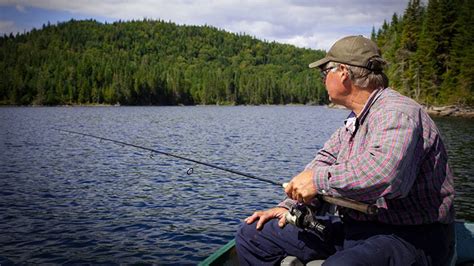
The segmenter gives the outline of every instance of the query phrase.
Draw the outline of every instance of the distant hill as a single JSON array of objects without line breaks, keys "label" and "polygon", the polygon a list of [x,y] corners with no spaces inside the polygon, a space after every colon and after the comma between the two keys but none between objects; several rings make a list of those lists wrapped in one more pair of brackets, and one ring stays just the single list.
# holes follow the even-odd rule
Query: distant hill
[{"label": "distant hill", "polygon": [[72,20],[55,25],[46,24],[39,30],[34,29],[28,33],[0,37],[0,104],[43,105],[76,104],[172,105],[181,104],[275,104],[298,103],[328,103],[327,94],[315,70],[308,69],[307,64],[324,56],[324,52],[298,48],[291,45],[262,41],[248,35],[234,34],[209,26],[184,26],[169,22],[151,20],[108,23],[104,24],[93,20],[79,21]]}]

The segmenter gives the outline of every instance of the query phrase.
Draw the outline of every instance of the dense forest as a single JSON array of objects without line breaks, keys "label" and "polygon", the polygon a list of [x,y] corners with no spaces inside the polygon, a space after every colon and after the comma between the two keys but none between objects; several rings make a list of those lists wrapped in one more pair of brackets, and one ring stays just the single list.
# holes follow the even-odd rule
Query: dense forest
[{"label": "dense forest", "polygon": [[33,30],[24,34],[11,35],[0,38],[0,69],[2,73],[0,83],[0,102],[4,104],[41,105],[72,104],[109,104],[144,105],[207,104],[265,104],[310,103],[318,104],[327,102],[327,95],[316,71],[307,68],[308,63],[324,56],[324,52],[299,48],[289,45],[263,41],[244,34],[233,34],[208,26],[183,26],[168,22],[149,20],[108,23],[104,24],[93,20],[83,21],[71,21],[55,25],[45,24],[41,30]]},{"label": "dense forest", "polygon": [[409,96],[426,105],[443,105],[450,104],[474,106],[474,0],[429,0],[426,6],[422,5],[419,0],[410,0],[403,16],[393,15],[390,22],[385,22],[379,30],[372,29],[372,39],[376,41],[383,52],[384,56],[391,64],[387,72],[392,86],[404,94]]},{"label": "dense forest", "polygon": [[[304,103],[320,104],[328,102],[327,94],[317,72],[306,67],[309,63],[324,56],[325,52],[260,40],[244,34],[234,34],[209,26],[189,26],[154,20],[100,23],[93,20],[79,21],[72,20],[53,25],[49,23],[25,33],[0,37],[0,104],[37,105],[83,104],[168,105],[185,104],[271,104]],[[384,56],[390,63],[387,73],[392,87],[426,105],[446,105],[450,104],[474,106],[474,0],[429,0],[425,6],[418,0],[410,0],[403,15],[394,14],[389,22],[385,21],[380,29],[373,29],[371,38],[381,47]]]}]

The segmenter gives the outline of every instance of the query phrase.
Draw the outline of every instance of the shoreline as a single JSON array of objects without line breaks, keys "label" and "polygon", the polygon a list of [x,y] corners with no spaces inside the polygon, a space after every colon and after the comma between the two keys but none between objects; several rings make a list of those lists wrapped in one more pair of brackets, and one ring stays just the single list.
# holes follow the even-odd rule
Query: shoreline
[{"label": "shoreline", "polygon": [[[421,105],[426,112],[431,116],[438,117],[451,117],[470,118],[474,118],[474,107],[465,107],[453,105],[441,106],[429,106]],[[130,105],[110,104],[75,104],[53,105],[6,105],[0,104],[0,108],[5,107],[118,107],[122,106],[125,107]],[[288,104],[277,104],[274,106],[321,106],[333,109],[348,109],[343,106],[337,105],[332,103],[319,105],[309,104],[290,103]],[[207,104],[205,105],[188,105],[191,106],[265,106],[266,104],[255,105],[243,104],[236,105],[234,104]],[[145,106],[188,106],[186,105],[179,104],[177,105],[142,105]],[[134,104],[129,106],[135,106]]]},{"label": "shoreline", "polygon": [[[442,106],[429,106],[421,105],[426,112],[431,116],[436,117],[451,117],[470,118],[470,119],[474,118],[474,108],[472,107],[463,107],[454,105]],[[330,103],[331,104],[325,105],[329,108],[338,109],[348,109],[343,106]]]},{"label": "shoreline", "polygon": [[431,116],[442,117],[455,117],[470,118],[474,118],[474,109],[471,107],[464,107],[452,105],[448,106],[423,106],[424,110]]}]

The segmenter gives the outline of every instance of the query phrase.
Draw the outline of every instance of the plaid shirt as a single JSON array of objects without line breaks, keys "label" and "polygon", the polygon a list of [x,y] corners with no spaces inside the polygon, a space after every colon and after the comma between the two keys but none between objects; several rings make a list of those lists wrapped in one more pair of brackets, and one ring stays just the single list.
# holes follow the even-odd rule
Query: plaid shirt
[{"label": "plaid shirt", "polygon": [[362,202],[376,204],[380,209],[375,218],[348,209],[345,214],[356,220],[374,220],[384,223],[402,225],[426,224],[435,222],[448,223],[454,221],[454,210],[453,205],[454,195],[453,176],[449,166],[447,154],[436,125],[418,103],[388,88],[375,91],[369,98],[361,113],[357,118],[352,112],[344,126],[338,129],[318,152],[315,158],[305,167],[314,171],[313,180],[318,192],[350,198]]}]

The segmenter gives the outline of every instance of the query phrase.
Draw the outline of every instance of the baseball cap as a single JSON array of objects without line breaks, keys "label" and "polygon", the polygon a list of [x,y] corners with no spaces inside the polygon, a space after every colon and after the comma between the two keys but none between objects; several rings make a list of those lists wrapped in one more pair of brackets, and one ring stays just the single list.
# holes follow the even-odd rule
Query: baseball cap
[{"label": "baseball cap", "polygon": [[381,58],[381,51],[373,41],[362,36],[347,36],[335,42],[327,53],[325,57],[321,59],[310,64],[309,65],[310,68],[321,67],[330,62],[334,62],[346,64],[356,66],[363,67],[372,70],[380,70],[376,66],[371,63],[371,59],[376,58]]}]

